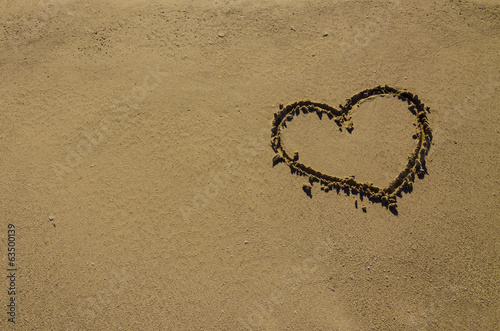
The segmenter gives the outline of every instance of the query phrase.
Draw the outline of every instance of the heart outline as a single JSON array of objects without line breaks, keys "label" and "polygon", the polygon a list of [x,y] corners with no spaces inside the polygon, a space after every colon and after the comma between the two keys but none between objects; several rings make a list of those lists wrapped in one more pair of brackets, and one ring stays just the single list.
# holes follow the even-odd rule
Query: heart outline
[{"label": "heart outline", "polygon": [[[291,169],[292,174],[296,173],[300,176],[308,176],[310,183],[319,182],[323,190],[327,192],[335,188],[338,193],[341,189],[354,194],[366,195],[370,200],[381,203],[388,208],[395,210],[397,206],[396,196],[403,191],[412,191],[415,175],[421,178],[426,174],[425,159],[430,147],[432,139],[432,132],[426,114],[431,110],[421,102],[417,95],[405,90],[399,90],[392,87],[380,85],[374,88],[363,90],[346,101],[345,105],[339,105],[340,111],[324,103],[319,103],[307,100],[296,102],[285,107],[280,103],[280,109],[274,116],[271,140],[271,146],[276,154],[273,159],[273,166],[284,161]],[[330,120],[334,120],[339,127],[344,126],[350,134],[354,128],[351,119],[354,105],[363,100],[378,95],[390,95],[395,96],[410,104],[409,110],[416,116],[417,124],[416,132],[413,137],[419,138],[416,148],[410,152],[407,164],[395,179],[391,181],[387,187],[381,188],[369,182],[364,183],[356,181],[353,176],[343,178],[324,174],[298,161],[297,153],[292,157],[286,152],[282,144],[282,129],[286,127],[286,122],[292,121],[294,117],[302,112],[307,113],[316,112],[320,118],[324,113]],[[308,193],[304,185],[304,191]]]}]

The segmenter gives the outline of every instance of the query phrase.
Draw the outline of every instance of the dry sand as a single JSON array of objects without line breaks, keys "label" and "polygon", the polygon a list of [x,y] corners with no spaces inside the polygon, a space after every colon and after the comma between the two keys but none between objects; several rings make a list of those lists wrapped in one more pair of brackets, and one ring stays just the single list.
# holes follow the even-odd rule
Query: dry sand
[{"label": "dry sand", "polygon": [[[0,3],[0,189],[2,285],[0,329],[43,330],[491,330],[499,328],[499,261],[500,7],[499,0],[477,1],[383,0],[341,1],[121,1],[17,1]],[[291,174],[285,163],[272,167],[271,124],[279,105],[307,99],[337,106],[358,92],[382,84],[415,92],[431,111],[428,116],[434,139],[427,160],[428,175],[415,181],[413,191],[398,198],[398,215],[359,196],[324,192],[314,185],[311,199],[301,190],[307,179]],[[406,164],[414,121],[403,104],[380,99],[363,102],[353,115],[355,130],[350,134],[332,129],[333,123],[310,114],[294,120],[286,141],[309,165],[332,175],[352,175],[384,185]],[[15,225],[15,295],[8,295],[8,225]],[[15,296],[15,325],[7,320],[7,303]]]}]

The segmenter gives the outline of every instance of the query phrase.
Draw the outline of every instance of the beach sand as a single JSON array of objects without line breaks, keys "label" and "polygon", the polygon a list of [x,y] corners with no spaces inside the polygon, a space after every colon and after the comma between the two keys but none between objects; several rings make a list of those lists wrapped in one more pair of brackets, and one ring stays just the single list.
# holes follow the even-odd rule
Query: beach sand
[{"label": "beach sand", "polygon": [[[0,189],[0,246],[3,281],[1,290],[1,330],[493,330],[499,328],[499,271],[500,25],[500,4],[498,0],[452,1],[409,0],[265,1],[93,1],[49,0],[1,2],[0,7]],[[337,108],[358,92],[385,84],[417,95],[427,108],[432,137],[424,178],[415,178],[412,192],[400,194],[396,214],[381,204],[351,193],[321,190],[313,184],[310,197],[302,190],[308,178],[294,174],[284,162],[273,166],[271,135],[274,114],[283,106],[307,99]],[[388,96],[367,99],[352,111],[353,132],[341,131],[333,121],[312,114],[296,116],[283,135],[284,142],[306,165],[332,176],[351,176],[385,188],[401,171],[414,147],[415,118],[402,101]],[[7,307],[14,297],[15,308]],[[15,256],[7,253],[14,246]]]}]

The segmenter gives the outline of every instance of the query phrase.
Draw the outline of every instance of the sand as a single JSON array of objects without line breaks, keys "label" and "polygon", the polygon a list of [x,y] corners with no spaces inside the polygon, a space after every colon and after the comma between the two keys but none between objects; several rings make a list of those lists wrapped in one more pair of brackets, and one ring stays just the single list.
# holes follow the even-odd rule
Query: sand
[{"label": "sand", "polygon": [[[498,0],[452,1],[409,0],[313,1],[103,1],[39,0],[0,3],[0,189],[0,238],[3,281],[0,297],[3,309],[0,330],[493,330],[499,327],[499,254],[500,40],[500,4]],[[309,197],[302,188],[310,182],[282,163],[273,167],[271,141],[272,118],[279,108],[306,99],[336,107],[360,91],[386,84],[418,95],[429,111],[427,116],[433,137],[426,161],[427,174],[414,180],[413,189],[397,198],[397,214],[375,201],[342,191],[323,192],[316,182]],[[403,168],[414,145],[415,118],[404,103],[381,97],[361,102],[352,115],[354,130],[350,134],[328,119],[301,114],[289,126],[284,141],[304,163],[331,176],[350,176],[384,186]],[[15,308],[6,307],[14,297]],[[15,256],[7,253],[14,246]]]}]

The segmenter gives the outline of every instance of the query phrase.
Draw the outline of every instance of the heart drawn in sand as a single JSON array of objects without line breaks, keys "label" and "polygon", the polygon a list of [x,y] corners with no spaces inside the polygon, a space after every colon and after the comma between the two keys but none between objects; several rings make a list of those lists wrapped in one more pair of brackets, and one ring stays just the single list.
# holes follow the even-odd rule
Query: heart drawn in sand
[{"label": "heart drawn in sand", "polygon": [[[326,104],[309,101],[299,101],[285,107],[280,104],[280,109],[274,116],[271,140],[271,145],[276,154],[273,159],[273,166],[284,161],[290,168],[292,173],[308,177],[311,184],[318,182],[322,185],[322,190],[327,192],[333,189],[342,190],[356,194],[365,195],[374,202],[380,202],[385,206],[392,209],[396,208],[396,196],[403,191],[411,192],[416,176],[423,177],[426,172],[425,163],[425,156],[428,152],[432,138],[432,133],[427,118],[428,107],[424,107],[418,96],[406,91],[393,88],[386,85],[365,90],[348,99],[345,104],[336,109]],[[300,162],[297,153],[290,154],[283,146],[282,132],[286,127],[286,123],[292,121],[296,115],[312,113],[316,113],[320,116],[325,115],[339,126],[345,128],[350,134],[354,129],[354,124],[351,119],[354,106],[363,100],[378,95],[390,95],[395,96],[409,105],[409,109],[416,119],[416,131],[413,136],[417,141],[415,148],[409,152],[408,161],[404,169],[384,188],[375,186],[372,182],[357,182],[354,177],[338,177],[322,173]],[[305,191],[309,194],[306,186]]]}]

